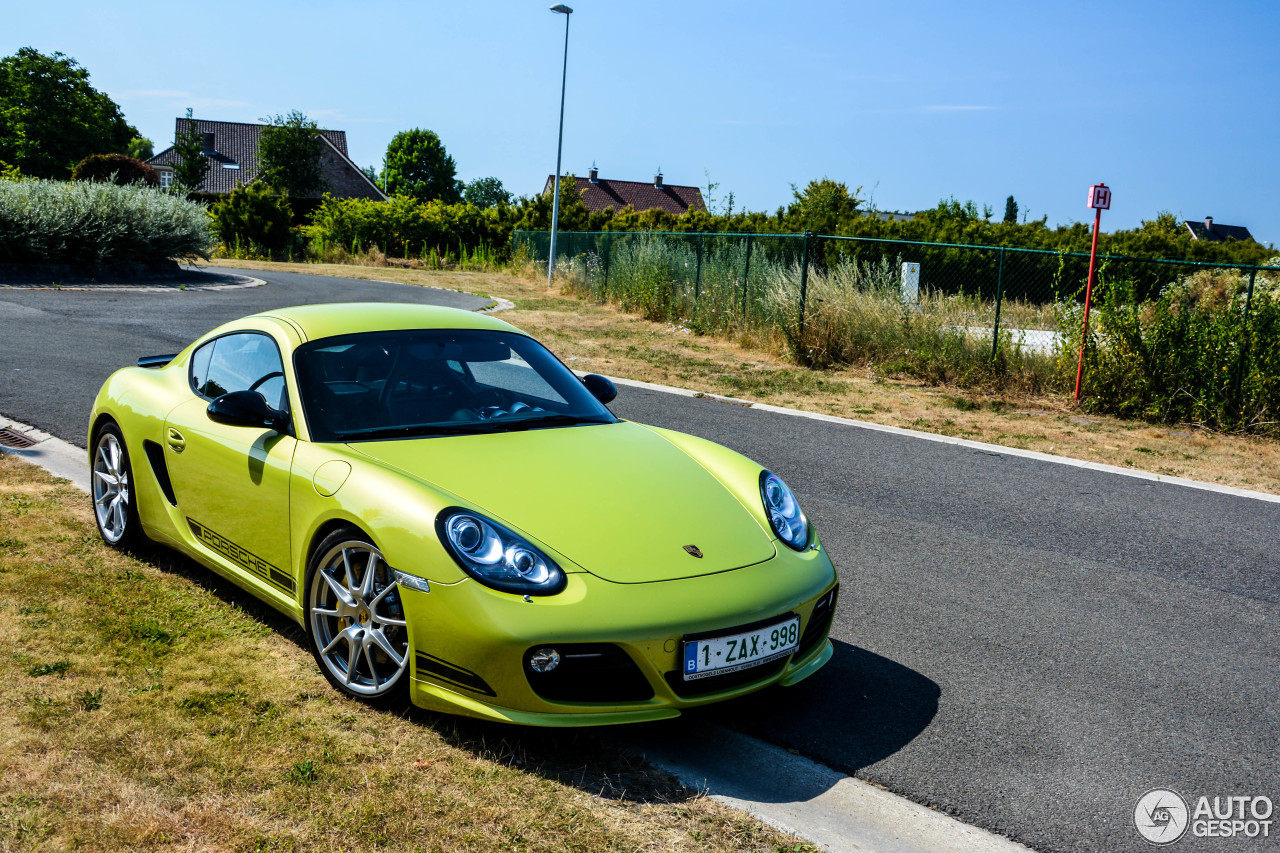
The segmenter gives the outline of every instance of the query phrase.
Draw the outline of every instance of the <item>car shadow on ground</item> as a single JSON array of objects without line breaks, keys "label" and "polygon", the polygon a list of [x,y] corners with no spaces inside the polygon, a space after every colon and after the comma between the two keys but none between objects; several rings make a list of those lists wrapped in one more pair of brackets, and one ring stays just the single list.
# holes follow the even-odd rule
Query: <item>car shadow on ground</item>
[{"label": "car shadow on ground", "polygon": [[821,671],[795,686],[776,689],[697,712],[730,727],[814,757],[838,755],[840,769],[851,774],[900,751],[927,728],[937,713],[941,690],[938,684],[915,670],[863,648],[833,638],[834,657]]},{"label": "car shadow on ground", "polygon": [[[770,689],[736,700],[694,709],[674,720],[625,726],[576,729],[529,728],[451,716],[409,707],[394,711],[438,732],[445,741],[480,758],[547,778],[597,796],[629,803],[677,803],[701,795],[699,788],[690,786],[641,757],[647,753],[704,747],[709,724],[726,727],[817,759],[838,754],[840,769],[851,774],[902,749],[927,727],[937,712],[940,687],[922,674],[880,655],[834,639],[834,657],[822,670],[796,686]],[[298,624],[202,565],[166,547],[148,544],[137,556],[165,571],[195,583],[230,606],[239,608],[300,648],[309,651],[306,634]],[[815,797],[835,783],[838,774],[814,773],[773,788],[752,789],[753,799],[790,801]]]}]

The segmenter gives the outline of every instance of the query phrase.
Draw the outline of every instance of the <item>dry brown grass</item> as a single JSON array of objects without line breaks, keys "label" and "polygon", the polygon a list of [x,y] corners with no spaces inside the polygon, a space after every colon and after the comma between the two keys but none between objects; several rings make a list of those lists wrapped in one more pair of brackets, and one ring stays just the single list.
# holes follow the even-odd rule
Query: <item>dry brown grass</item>
[{"label": "dry brown grass", "polygon": [[0,850],[291,851],[333,850],[714,851],[813,849],[679,785],[673,778],[602,746],[593,733],[546,733],[471,723],[420,713],[397,717],[340,697],[325,683],[293,626],[230,585],[165,551],[138,560],[103,547],[95,533],[84,494],[10,455],[0,453],[0,639],[7,651],[0,659]]},{"label": "dry brown grass", "polygon": [[723,340],[648,321],[544,287],[546,282],[530,274],[435,272],[355,266],[217,262],[221,266],[240,266],[412,283],[481,293],[513,300],[517,308],[502,317],[537,336],[575,368],[851,418],[1280,494],[1280,443],[1263,438],[1223,434],[1184,425],[1159,426],[1102,416],[1082,417],[1064,397],[999,397],[883,377],[865,366],[815,372],[794,366],[760,340]]}]

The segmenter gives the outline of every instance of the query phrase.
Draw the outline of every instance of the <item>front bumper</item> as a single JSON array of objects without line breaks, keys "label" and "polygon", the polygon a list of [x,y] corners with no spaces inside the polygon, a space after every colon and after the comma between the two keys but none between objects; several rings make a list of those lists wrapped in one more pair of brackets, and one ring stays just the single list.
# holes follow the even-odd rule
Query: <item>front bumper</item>
[{"label": "front bumper", "polygon": [[[744,695],[774,684],[791,685],[819,670],[833,655],[827,636],[834,604],[835,572],[822,547],[800,553],[783,549],[770,561],[733,571],[673,581],[618,585],[585,573],[570,573],[567,588],[558,595],[526,601],[520,596],[494,591],[472,580],[431,587],[430,593],[401,589],[411,648],[411,700],[420,707],[497,721],[539,726],[582,726],[649,721],[677,716],[680,710]],[[646,698],[571,701],[547,699],[532,687],[524,661],[532,647],[603,643],[620,649],[649,687]],[[684,685],[680,680],[681,640],[690,634],[732,633],[735,628],[791,614],[801,617],[802,644],[790,657],[737,674]],[[590,697],[589,687],[578,698]]]}]

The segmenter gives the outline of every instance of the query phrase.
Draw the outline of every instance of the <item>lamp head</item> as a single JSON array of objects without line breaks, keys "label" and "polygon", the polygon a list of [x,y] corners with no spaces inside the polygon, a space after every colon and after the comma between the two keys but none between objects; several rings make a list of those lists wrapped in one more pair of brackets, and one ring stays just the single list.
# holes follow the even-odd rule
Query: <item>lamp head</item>
[{"label": "lamp head", "polygon": [[551,11],[568,15],[574,11],[571,8],[563,4],[557,4],[550,7]]}]

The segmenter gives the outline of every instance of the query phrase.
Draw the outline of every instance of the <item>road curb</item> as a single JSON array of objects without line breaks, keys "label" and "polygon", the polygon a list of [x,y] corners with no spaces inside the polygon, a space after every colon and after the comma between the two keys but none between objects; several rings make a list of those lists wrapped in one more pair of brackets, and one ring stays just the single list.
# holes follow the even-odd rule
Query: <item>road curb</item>
[{"label": "road curb", "polygon": [[603,737],[677,777],[682,783],[736,809],[746,811],[766,823],[834,853],[1025,853],[1030,848],[922,805],[748,735],[706,722],[681,722],[679,726],[659,724],[633,733],[608,733]]},{"label": "road curb", "polygon": [[48,433],[0,414],[0,428],[6,427],[25,436],[36,443],[29,447],[17,448],[0,445],[0,451],[16,456],[39,466],[56,476],[67,479],[87,494],[90,490],[90,478],[87,451],[55,437]]}]

